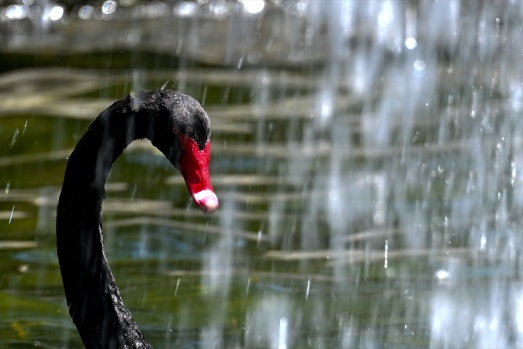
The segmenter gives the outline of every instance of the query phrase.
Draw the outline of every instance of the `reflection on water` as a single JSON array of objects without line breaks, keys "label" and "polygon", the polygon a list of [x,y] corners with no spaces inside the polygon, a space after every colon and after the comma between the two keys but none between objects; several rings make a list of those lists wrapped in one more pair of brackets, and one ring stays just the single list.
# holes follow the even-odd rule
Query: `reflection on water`
[{"label": "reflection on water", "polygon": [[[36,41],[35,20],[27,11],[41,5],[0,5],[1,41],[7,43],[0,58],[18,69],[1,67],[0,90],[0,347],[82,347],[66,310],[55,250],[54,213],[67,157],[89,123],[101,110],[131,91],[165,87],[180,90],[201,100],[213,121],[211,179],[222,205],[213,217],[206,217],[191,203],[182,179],[148,142],[133,142],[111,171],[104,210],[104,239],[108,257],[123,297],[150,342],[156,347],[337,348],[514,348],[522,346],[523,292],[520,280],[522,149],[521,4],[514,2],[447,1],[418,3],[382,0],[365,3],[335,0],[321,7],[315,1],[159,2],[108,1],[94,5],[48,11],[46,40]],[[91,54],[93,38],[117,23],[122,26],[95,45],[102,53]],[[193,59],[215,66],[199,66]]]}]

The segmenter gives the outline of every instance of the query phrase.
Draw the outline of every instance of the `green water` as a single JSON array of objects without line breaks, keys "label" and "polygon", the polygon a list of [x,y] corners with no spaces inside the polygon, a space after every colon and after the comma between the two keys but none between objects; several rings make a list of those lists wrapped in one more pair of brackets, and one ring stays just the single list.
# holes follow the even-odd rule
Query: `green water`
[{"label": "green water", "polygon": [[[327,202],[329,191],[327,183],[334,145],[320,132],[305,144],[306,131],[311,125],[320,72],[310,68],[304,72],[263,69],[243,70],[190,66],[180,70],[147,68],[128,70],[115,59],[112,67],[97,67],[87,70],[72,58],[72,67],[14,67],[0,76],[0,176],[0,348],[79,348],[83,346],[67,312],[55,250],[55,208],[68,155],[92,119],[108,105],[135,89],[167,87],[193,95],[206,107],[213,124],[211,177],[222,207],[211,217],[204,217],[191,201],[181,177],[156,150],[143,141],[132,144],[114,166],[108,181],[103,218],[106,253],[122,296],[148,340],[157,348],[340,348],[368,342],[374,347],[418,348],[428,346],[429,300],[436,282],[433,274],[449,257],[466,260],[467,251],[448,249],[403,252],[402,234],[389,228],[366,231],[372,216],[364,216],[345,231],[337,247],[328,216],[309,207]],[[399,155],[388,149],[365,155],[357,147],[363,145],[355,131],[352,151],[342,149],[342,166],[353,166],[352,174],[362,169],[382,168]],[[342,125],[350,126],[361,111],[363,101],[340,89],[337,105]],[[374,195],[364,194],[354,207],[364,210],[376,203]],[[404,204],[409,205],[419,200],[419,187],[410,186]],[[439,201],[441,194],[436,177],[433,189],[421,199]],[[303,170],[297,175],[287,168],[294,160]],[[430,123],[419,129],[429,134],[436,127]],[[419,145],[431,139],[420,135]]]},{"label": "green water", "polygon": [[53,2],[0,0],[0,348],[79,348],[83,347],[67,312],[55,250],[55,208],[68,155],[91,121],[110,104],[135,90],[169,88],[190,94],[203,104],[213,121],[211,176],[221,207],[212,217],[205,217],[192,203],[181,177],[148,142],[134,142],[116,163],[109,177],[103,215],[105,251],[123,298],[146,336],[155,348],[385,349],[428,348],[512,349],[523,347],[523,233],[523,66],[522,1],[288,1],[155,1],[121,0],[59,6]]}]

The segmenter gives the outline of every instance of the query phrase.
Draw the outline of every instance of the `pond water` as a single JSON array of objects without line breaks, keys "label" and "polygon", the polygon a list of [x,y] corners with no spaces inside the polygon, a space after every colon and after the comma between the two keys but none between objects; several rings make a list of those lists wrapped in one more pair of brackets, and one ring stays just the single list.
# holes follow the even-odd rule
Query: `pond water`
[{"label": "pond water", "polygon": [[[110,104],[135,90],[167,88],[190,94],[202,103],[212,120],[211,181],[220,200],[220,209],[208,218],[192,203],[180,174],[146,141],[134,142],[116,162],[109,176],[103,215],[106,254],[124,300],[154,348],[516,348],[523,344],[523,287],[521,282],[523,127],[523,53],[521,29],[523,6],[513,1],[484,2],[468,1],[428,2],[372,1],[363,6],[353,1],[333,1],[321,8],[313,1],[253,1],[249,4],[264,4],[259,12],[245,1],[114,2],[48,9],[48,24],[38,24],[30,5],[0,4],[0,100],[0,348],[82,348],[82,343],[67,312],[56,253],[55,211],[68,155],[92,120]],[[108,30],[115,24],[121,35]]]}]

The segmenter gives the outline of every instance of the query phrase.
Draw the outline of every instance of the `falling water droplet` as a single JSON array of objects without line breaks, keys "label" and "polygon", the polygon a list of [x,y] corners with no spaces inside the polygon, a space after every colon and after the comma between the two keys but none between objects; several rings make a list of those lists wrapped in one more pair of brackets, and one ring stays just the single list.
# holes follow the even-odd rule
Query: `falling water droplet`
[{"label": "falling water droplet", "polygon": [[384,268],[387,269],[388,267],[388,240],[385,240],[385,245],[384,262]]},{"label": "falling water droplet", "polygon": [[486,238],[485,234],[482,234],[480,241],[480,250],[484,252],[485,251],[486,251],[487,242],[487,238]]},{"label": "falling water droplet", "polygon": [[14,204],[9,218],[9,222],[8,223],[10,224],[12,220],[14,214],[15,206]]},{"label": "falling water droplet", "polygon": [[417,41],[414,37],[410,37],[405,40],[405,46],[410,50],[411,50],[417,47]]},{"label": "falling water droplet", "polygon": [[105,1],[102,6],[102,10],[103,14],[108,15],[114,13],[116,9],[117,5],[115,1],[109,0],[110,1]]},{"label": "falling water droplet", "polygon": [[279,335],[278,348],[281,349],[287,349],[287,336],[288,320],[286,317],[282,317],[281,319],[280,317],[279,330]]},{"label": "falling water droplet", "polygon": [[9,5],[5,11],[5,15],[7,18],[12,20],[21,19],[25,18],[27,15],[27,11],[25,6],[15,5]]},{"label": "falling water droplet", "polygon": [[244,6],[244,10],[250,14],[257,14],[261,12],[264,9],[265,5],[265,1],[261,0],[240,0],[240,3]]},{"label": "falling water droplet", "polygon": [[450,273],[446,270],[440,269],[435,274],[436,279],[440,281],[442,281],[448,279],[450,277]]},{"label": "falling water droplet", "polygon": [[179,288],[180,282],[180,278],[178,278],[176,284],[175,290],[174,292],[174,296],[176,296]]},{"label": "falling water droplet", "polygon": [[14,133],[10,144],[10,148],[12,148],[15,143],[16,143],[19,132],[19,129],[17,128]]},{"label": "falling water droplet", "polygon": [[64,8],[61,6],[54,6],[50,8],[48,13],[48,17],[51,21],[55,21],[60,20],[63,16],[64,12]]},{"label": "falling water droplet", "polygon": [[426,65],[425,61],[419,59],[415,61],[413,65],[414,69],[414,75],[417,77],[423,77],[425,74]]},{"label": "falling water droplet", "polygon": [[78,17],[83,20],[86,20],[90,18],[94,13],[94,9],[92,6],[88,5],[85,5],[81,7],[78,12]]},{"label": "falling water droplet", "polygon": [[241,70],[241,66],[242,68],[244,56],[242,55],[239,60],[237,66],[238,71],[240,68]]}]

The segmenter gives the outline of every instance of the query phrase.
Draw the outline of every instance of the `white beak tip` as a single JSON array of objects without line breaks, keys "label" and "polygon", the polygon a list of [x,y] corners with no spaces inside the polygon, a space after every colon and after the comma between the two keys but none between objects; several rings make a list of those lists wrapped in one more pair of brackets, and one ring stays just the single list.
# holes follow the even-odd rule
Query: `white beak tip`
[{"label": "white beak tip", "polygon": [[210,190],[204,190],[193,195],[193,199],[198,205],[201,209],[204,214],[209,215],[216,211],[219,206],[219,202],[215,193]]}]

